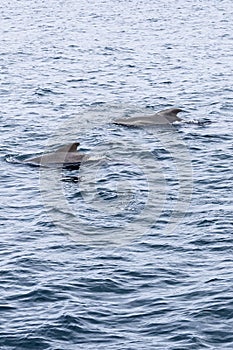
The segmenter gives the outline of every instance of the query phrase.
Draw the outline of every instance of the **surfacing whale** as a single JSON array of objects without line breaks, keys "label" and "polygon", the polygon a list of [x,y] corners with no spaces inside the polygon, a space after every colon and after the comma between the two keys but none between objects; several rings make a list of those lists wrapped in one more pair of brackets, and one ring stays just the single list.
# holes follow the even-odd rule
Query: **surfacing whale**
[{"label": "surfacing whale", "polygon": [[183,120],[176,115],[184,110],[177,108],[169,108],[171,109],[166,109],[158,112],[155,114],[147,116],[142,116],[127,118],[120,118],[113,121],[114,124],[126,126],[145,126],[156,125],[171,124],[175,122],[180,122]]},{"label": "surfacing whale", "polygon": [[51,167],[74,167],[78,168],[80,165],[85,156],[84,154],[80,153],[77,152],[77,148],[80,144],[77,142],[75,142],[61,147],[54,152],[43,154],[37,157],[26,159],[25,158],[24,163],[26,163],[30,165],[38,166]]}]

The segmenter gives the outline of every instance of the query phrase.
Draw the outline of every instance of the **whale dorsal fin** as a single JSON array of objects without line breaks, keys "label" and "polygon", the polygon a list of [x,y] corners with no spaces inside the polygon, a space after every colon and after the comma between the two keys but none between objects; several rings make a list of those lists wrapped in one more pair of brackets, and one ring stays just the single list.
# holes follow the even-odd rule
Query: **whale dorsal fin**
[{"label": "whale dorsal fin", "polygon": [[181,117],[180,119],[177,115],[178,113],[183,111],[182,109],[176,108],[168,108],[170,109],[166,109],[159,112],[156,114],[164,117],[170,122],[179,121],[181,121]]},{"label": "whale dorsal fin", "polygon": [[62,153],[75,152],[77,151],[77,147],[81,144],[77,142],[73,142],[75,143],[71,143],[67,145],[61,147],[57,149],[55,153]]},{"label": "whale dorsal fin", "polygon": [[184,110],[177,108],[170,108],[168,109],[163,110],[159,112],[158,113],[158,114],[166,116],[175,116],[180,112]]}]

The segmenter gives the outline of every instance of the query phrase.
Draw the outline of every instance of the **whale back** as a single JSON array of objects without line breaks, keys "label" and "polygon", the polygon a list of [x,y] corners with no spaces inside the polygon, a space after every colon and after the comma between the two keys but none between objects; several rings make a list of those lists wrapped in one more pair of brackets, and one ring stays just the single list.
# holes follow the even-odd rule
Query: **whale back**
[{"label": "whale back", "polygon": [[74,143],[71,143],[66,145],[59,148],[55,151],[50,153],[44,154],[40,156],[32,158],[27,159],[25,162],[33,165],[40,165],[47,166],[55,164],[76,163],[74,162],[80,163],[84,155],[77,152],[77,148],[80,144],[77,142]]},{"label": "whale back", "polygon": [[160,111],[153,115],[142,116],[127,118],[120,118],[114,121],[114,124],[122,125],[127,126],[144,126],[157,125],[168,124],[172,123],[176,121],[181,121],[183,120],[176,115],[183,110],[178,108],[170,108]]}]

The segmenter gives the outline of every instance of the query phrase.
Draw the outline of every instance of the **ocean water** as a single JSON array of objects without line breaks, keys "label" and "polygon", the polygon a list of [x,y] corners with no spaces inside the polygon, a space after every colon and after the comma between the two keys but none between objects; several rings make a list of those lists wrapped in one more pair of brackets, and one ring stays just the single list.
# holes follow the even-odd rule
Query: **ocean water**
[{"label": "ocean water", "polygon": [[[0,350],[48,350],[77,349],[146,350],[233,349],[233,267],[232,254],[233,202],[232,198],[233,176],[232,110],[233,102],[232,72],[233,64],[232,1],[199,0],[155,1],[72,0],[62,1],[15,0],[1,4],[0,87],[1,152],[0,157],[1,174],[0,309]],[[80,150],[93,158],[83,162],[79,170],[30,167],[22,162],[24,158],[50,151],[69,142],[80,142]],[[174,106],[185,110],[180,115],[186,122],[163,128],[127,128],[112,124],[115,118],[147,114]]]}]

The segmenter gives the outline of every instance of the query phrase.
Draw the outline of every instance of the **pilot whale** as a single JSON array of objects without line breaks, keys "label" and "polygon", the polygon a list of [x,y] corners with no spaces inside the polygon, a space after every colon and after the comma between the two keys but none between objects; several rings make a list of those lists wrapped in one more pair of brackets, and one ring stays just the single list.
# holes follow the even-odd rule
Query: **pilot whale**
[{"label": "pilot whale", "polygon": [[156,125],[171,124],[175,122],[180,122],[183,120],[176,115],[184,110],[177,108],[169,108],[171,109],[166,109],[158,112],[152,115],[126,118],[120,118],[113,121],[114,124],[126,126],[145,126]]},{"label": "pilot whale", "polygon": [[48,153],[43,154],[37,157],[25,159],[24,162],[30,165],[48,167],[74,167],[78,168],[86,155],[81,153],[77,153],[77,148],[80,144],[78,142],[74,142],[59,148],[54,152]]}]

